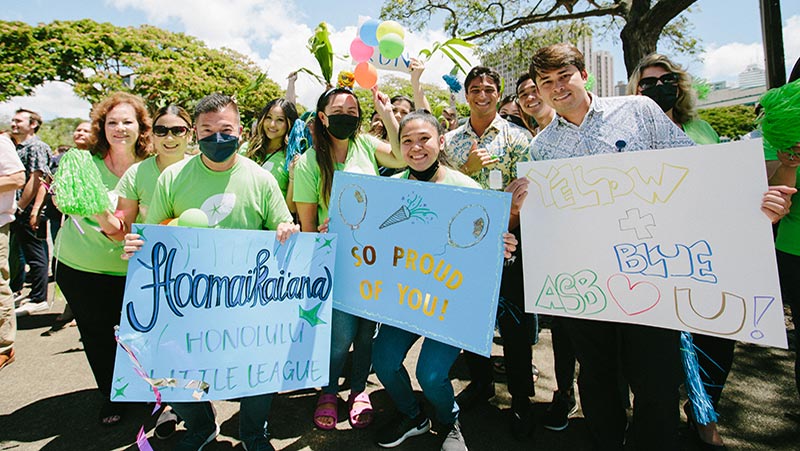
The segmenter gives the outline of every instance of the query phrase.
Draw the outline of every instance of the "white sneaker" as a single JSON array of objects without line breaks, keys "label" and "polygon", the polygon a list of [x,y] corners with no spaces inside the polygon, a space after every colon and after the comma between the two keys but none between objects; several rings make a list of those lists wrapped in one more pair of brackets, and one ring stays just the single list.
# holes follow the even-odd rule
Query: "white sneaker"
[{"label": "white sneaker", "polygon": [[15,310],[15,313],[17,317],[29,315],[35,313],[44,311],[49,310],[48,304],[45,300],[41,302],[29,302],[22,305]]},{"label": "white sneaker", "polygon": [[14,302],[15,308],[16,308],[20,307],[23,302],[28,298],[28,294],[24,294],[20,291],[14,293]]}]

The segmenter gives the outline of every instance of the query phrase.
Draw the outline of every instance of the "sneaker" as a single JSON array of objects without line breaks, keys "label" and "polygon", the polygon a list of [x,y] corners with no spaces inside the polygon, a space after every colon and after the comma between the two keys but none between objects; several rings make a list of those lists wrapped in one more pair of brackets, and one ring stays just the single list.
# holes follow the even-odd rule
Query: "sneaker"
[{"label": "sneaker", "polygon": [[495,389],[493,383],[486,385],[471,382],[464,390],[460,392],[456,398],[456,401],[461,410],[466,411],[479,404],[479,403],[487,401],[495,395]]},{"label": "sneaker", "polygon": [[450,426],[450,429],[441,447],[441,451],[467,451],[465,441],[460,429],[460,424],[457,419],[454,424]]},{"label": "sneaker", "polygon": [[531,407],[529,403],[519,407],[515,407],[512,401],[511,416],[511,428],[512,436],[517,440],[523,440],[529,436],[533,431],[533,423],[531,413]]},{"label": "sneaker", "polygon": [[271,444],[268,438],[264,437],[263,438],[259,438],[249,445],[249,446],[242,441],[242,445],[245,451],[275,451],[275,448]]},{"label": "sneaker", "polygon": [[553,401],[547,409],[542,419],[542,425],[547,429],[555,431],[560,431],[566,429],[569,423],[569,416],[577,412],[578,408],[573,392],[568,394],[559,392],[554,392]]},{"label": "sneaker", "polygon": [[28,294],[24,294],[20,291],[18,291],[14,293],[14,302],[15,308],[16,308],[20,307],[23,302],[24,301],[28,298]]},{"label": "sneaker", "polygon": [[156,422],[154,430],[154,436],[161,440],[165,440],[171,437],[175,433],[179,418],[169,406],[168,406],[163,409]]},{"label": "sneaker", "polygon": [[29,315],[35,313],[44,311],[49,309],[48,303],[45,301],[35,302],[31,301],[26,303],[15,309],[15,313],[17,317]]},{"label": "sneaker", "polygon": [[201,432],[188,430],[174,449],[176,451],[201,451],[203,447],[214,440],[220,431],[219,424],[218,426],[215,422],[213,431],[209,435],[208,431]]},{"label": "sneaker", "polygon": [[430,430],[431,424],[430,420],[421,412],[416,418],[411,418],[401,414],[384,427],[378,434],[378,445],[385,448],[392,448],[398,446],[408,438],[426,433]]}]

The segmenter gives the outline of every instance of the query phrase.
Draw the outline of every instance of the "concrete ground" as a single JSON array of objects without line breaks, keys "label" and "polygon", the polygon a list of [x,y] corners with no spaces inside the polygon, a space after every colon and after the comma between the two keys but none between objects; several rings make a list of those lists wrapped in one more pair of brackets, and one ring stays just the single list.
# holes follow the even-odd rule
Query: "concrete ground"
[{"label": "concrete ground", "polygon": [[[148,406],[132,406],[120,425],[109,428],[98,425],[97,414],[102,401],[84,355],[77,328],[69,327],[50,336],[41,336],[64,307],[63,297],[56,295],[52,310],[19,319],[16,348],[17,360],[0,372],[0,451],[57,450],[136,450],[135,439],[140,426],[144,426],[154,451],[170,450],[180,438],[182,427],[170,440],[162,441],[151,436],[155,418],[150,416]],[[720,430],[730,450],[800,450],[800,404],[793,380],[793,351],[739,344],[737,348],[735,363],[720,405]],[[320,431],[315,428],[311,419],[317,396],[314,390],[279,395],[273,405],[270,424],[273,446],[286,450],[364,450],[379,449],[374,443],[376,426],[355,431],[347,423],[344,402],[340,403],[340,421],[336,431]],[[533,436],[524,442],[515,441],[508,432],[510,399],[504,383],[498,382],[496,396],[488,404],[463,413],[461,419],[468,446],[472,450],[541,449],[583,450],[589,448],[588,433],[580,411],[564,432],[551,432],[538,425]],[[549,330],[544,328],[534,352],[534,359],[542,375],[536,385],[535,416],[541,416],[550,401],[554,387],[552,356]],[[211,451],[243,449],[238,440],[238,404],[234,402],[215,402],[222,434],[204,450]],[[379,426],[393,413],[393,406],[375,377],[371,374],[369,387]],[[439,449],[443,437],[431,433],[409,439],[398,450]],[[458,392],[470,381],[464,363],[460,358],[452,370],[454,388]],[[681,449],[699,449],[684,422],[681,427]],[[414,365],[419,349],[418,344],[410,354],[408,365]],[[493,356],[502,355],[501,347],[495,346]],[[348,393],[344,391],[340,395],[344,400]]]}]

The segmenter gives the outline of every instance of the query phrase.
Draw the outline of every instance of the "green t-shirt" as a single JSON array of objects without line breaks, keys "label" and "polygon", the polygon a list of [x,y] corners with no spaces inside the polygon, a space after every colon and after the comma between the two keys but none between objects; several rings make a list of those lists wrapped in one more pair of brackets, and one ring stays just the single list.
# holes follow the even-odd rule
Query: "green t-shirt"
[{"label": "green t-shirt", "polygon": [[[800,256],[800,197],[796,193],[792,198],[793,201],[789,213],[780,220],[776,240],[776,249],[786,253]],[[764,140],[764,148],[765,160],[770,161],[774,161],[778,160],[776,148],[770,145]],[[800,188],[800,167],[798,167],[796,172],[797,178],[795,187]]]},{"label": "green t-shirt", "polygon": [[719,143],[719,137],[716,131],[705,121],[701,119],[695,119],[683,124],[683,130],[688,137],[698,145],[715,144]]},{"label": "green t-shirt", "polygon": [[[483,189],[480,184],[470,177],[460,172],[445,166],[444,167],[446,171],[444,179],[438,183],[446,185],[457,186],[469,188]],[[408,169],[398,174],[391,176],[394,178],[408,179],[410,172]]]},{"label": "green t-shirt", "polygon": [[231,169],[221,172],[213,171],[205,166],[200,155],[183,160],[165,169],[158,180],[149,211],[146,218],[146,223],[157,224],[166,219],[177,218],[186,210],[196,208],[203,210],[208,217],[210,228],[260,230],[276,230],[279,223],[292,221],[291,215],[274,177],[249,159],[239,156]]},{"label": "green t-shirt", "polygon": [[285,198],[288,187],[289,176],[288,172],[284,167],[286,156],[285,150],[279,150],[267,156],[261,160],[253,160],[275,177],[282,192]]},{"label": "green t-shirt", "polygon": [[147,215],[148,210],[151,203],[157,180],[161,172],[158,167],[155,156],[154,156],[131,166],[122,176],[116,186],[115,190],[120,198],[138,201],[138,213],[135,222],[142,223]]},{"label": "green t-shirt", "polygon": [[[58,233],[54,249],[56,258],[61,262],[77,270],[93,273],[121,276],[126,276],[128,263],[120,258],[123,252],[124,242],[113,240],[102,234],[99,224],[92,218],[71,216],[65,219],[64,224]],[[109,207],[117,205],[117,195],[114,189],[120,179],[108,169],[101,157],[94,155],[92,161],[98,169],[103,183],[109,191],[110,202]]]},{"label": "green t-shirt", "polygon": [[[300,157],[294,169],[294,186],[293,201],[296,202],[317,204],[318,224],[322,223],[328,216],[328,207],[321,204],[322,197],[320,191],[320,170],[317,162],[315,149],[311,148]],[[344,163],[335,163],[334,168],[337,171],[375,175],[379,174],[375,155],[376,147],[376,142],[364,135],[360,135],[349,142],[347,155]]]}]

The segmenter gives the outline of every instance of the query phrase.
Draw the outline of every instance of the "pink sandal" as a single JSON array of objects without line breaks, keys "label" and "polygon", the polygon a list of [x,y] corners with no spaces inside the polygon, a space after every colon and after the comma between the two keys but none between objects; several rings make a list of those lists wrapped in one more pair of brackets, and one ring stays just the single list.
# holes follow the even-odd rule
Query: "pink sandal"
[{"label": "pink sandal", "polygon": [[[330,394],[320,394],[314,414],[314,422],[317,427],[323,430],[331,430],[335,429],[338,422],[338,399],[336,395]],[[332,424],[326,424],[320,421],[323,418],[329,418],[333,419]]]},{"label": "pink sandal", "polygon": [[349,417],[349,422],[354,429],[359,429],[364,428],[370,425],[373,419],[373,410],[369,396],[366,392],[360,392],[354,396],[353,392],[348,399]]}]

